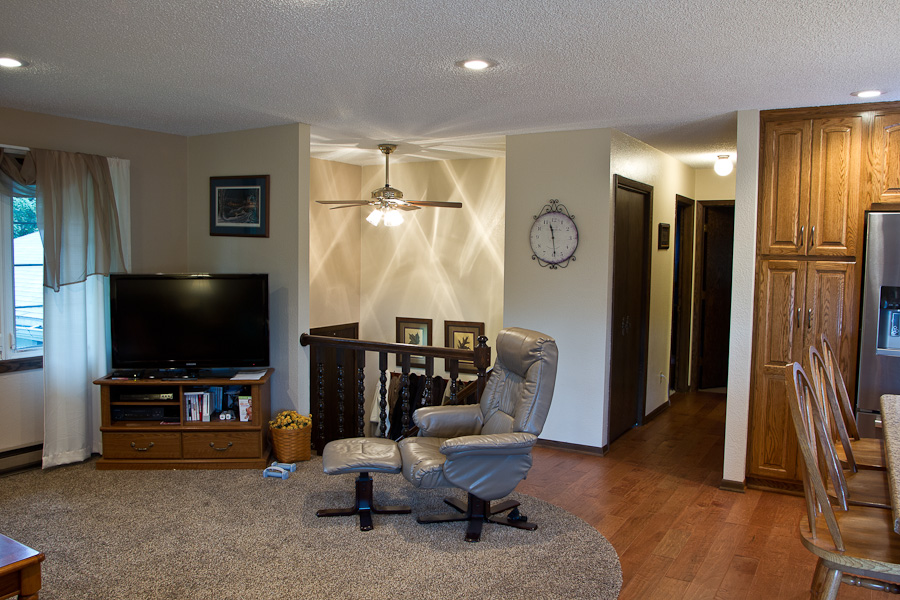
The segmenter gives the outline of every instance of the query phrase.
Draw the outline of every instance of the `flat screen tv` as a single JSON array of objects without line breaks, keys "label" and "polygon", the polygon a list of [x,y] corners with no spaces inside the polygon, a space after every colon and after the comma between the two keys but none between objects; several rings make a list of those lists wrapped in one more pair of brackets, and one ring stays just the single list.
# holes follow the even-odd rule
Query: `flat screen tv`
[{"label": "flat screen tv", "polygon": [[183,369],[187,370],[258,367],[269,366],[268,274],[110,274],[110,319],[112,354],[112,368],[117,369]]}]

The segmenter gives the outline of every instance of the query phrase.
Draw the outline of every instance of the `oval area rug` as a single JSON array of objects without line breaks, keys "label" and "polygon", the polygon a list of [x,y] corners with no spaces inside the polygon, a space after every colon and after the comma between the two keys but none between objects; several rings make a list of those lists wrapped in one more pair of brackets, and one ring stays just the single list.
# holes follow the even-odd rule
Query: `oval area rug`
[{"label": "oval area rug", "polygon": [[0,478],[0,532],[44,553],[42,600],[175,598],[208,600],[289,598],[366,600],[377,599],[616,599],[623,581],[616,551],[598,531],[569,512],[527,495],[511,494],[538,529],[532,533],[486,522],[480,543],[464,542],[465,523],[418,525],[415,514],[450,511],[442,501],[445,496],[465,497],[459,489],[417,490],[398,475],[373,474],[376,505],[410,504],[412,515],[375,515],[373,531],[360,532],[357,517],[316,518],[316,509],[351,506],[355,481],[354,475],[324,476],[320,457],[313,457],[286,480],[263,477],[259,470],[185,471],[96,471],[92,461],[43,471],[31,471]]}]

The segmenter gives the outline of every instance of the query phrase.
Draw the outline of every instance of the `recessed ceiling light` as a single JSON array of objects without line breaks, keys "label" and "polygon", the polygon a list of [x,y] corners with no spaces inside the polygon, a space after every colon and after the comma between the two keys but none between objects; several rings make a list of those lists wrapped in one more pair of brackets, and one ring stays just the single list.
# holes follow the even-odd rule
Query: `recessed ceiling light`
[{"label": "recessed ceiling light", "polygon": [[859,91],[851,93],[851,95],[861,98],[870,98],[879,96],[883,94],[884,92],[880,90],[862,90],[864,91]]},{"label": "recessed ceiling light", "polygon": [[8,57],[0,57],[0,66],[8,68],[16,68],[21,67],[25,65],[25,63],[21,61],[14,58]]},{"label": "recessed ceiling light", "polygon": [[486,59],[469,59],[457,63],[457,65],[470,70],[483,70],[497,65],[497,62]]}]

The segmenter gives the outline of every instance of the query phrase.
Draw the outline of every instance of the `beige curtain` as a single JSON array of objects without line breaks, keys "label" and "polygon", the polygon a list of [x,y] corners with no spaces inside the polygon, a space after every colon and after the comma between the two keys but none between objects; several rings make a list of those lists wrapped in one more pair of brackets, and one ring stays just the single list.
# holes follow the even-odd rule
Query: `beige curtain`
[{"label": "beige curtain", "polygon": [[33,149],[28,153],[34,164],[37,199],[38,219],[41,224],[45,258],[44,273],[44,286],[58,292],[61,286],[85,281],[89,275],[125,271],[116,204],[107,157],[39,149]]},{"label": "beige curtain", "polygon": [[0,193],[10,197],[31,197],[34,193],[35,175],[33,158],[27,153],[21,163],[15,156],[8,153],[0,146]]}]

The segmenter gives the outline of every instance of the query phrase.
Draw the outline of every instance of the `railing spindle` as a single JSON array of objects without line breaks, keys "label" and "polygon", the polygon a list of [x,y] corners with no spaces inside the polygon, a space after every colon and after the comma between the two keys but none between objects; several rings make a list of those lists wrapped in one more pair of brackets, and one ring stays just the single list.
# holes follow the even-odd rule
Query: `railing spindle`
[{"label": "railing spindle", "polygon": [[338,348],[336,353],[337,375],[338,420],[338,438],[344,438],[345,400],[344,383],[344,348]]},{"label": "railing spindle", "polygon": [[404,432],[409,428],[410,414],[410,392],[409,388],[410,384],[409,376],[410,370],[411,355],[403,352],[401,360],[401,421],[402,431]]},{"label": "railing spindle", "polygon": [[450,381],[450,404],[456,405],[458,401],[457,395],[458,391],[459,363],[458,360],[453,359],[448,361],[449,365]]},{"label": "railing spindle", "polygon": [[387,437],[387,382],[388,354],[385,352],[379,352],[379,359],[380,381],[381,386],[380,391],[380,396],[379,431],[379,437],[383,438]]},{"label": "railing spindle", "polygon": [[[320,455],[325,444],[325,404],[324,400],[325,394],[325,368],[323,360],[317,361],[317,401],[318,423],[318,446]],[[322,349],[316,354],[321,357]]]},{"label": "railing spindle", "polygon": [[357,437],[365,437],[365,351],[359,349],[356,353],[357,369]]},{"label": "railing spindle", "polygon": [[430,357],[426,357],[425,372],[425,388],[421,404],[423,406],[432,406],[434,403],[433,384],[434,362],[434,358],[429,356]]}]

